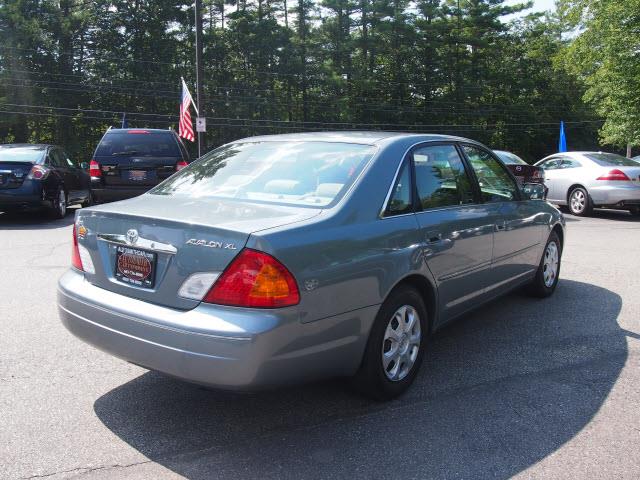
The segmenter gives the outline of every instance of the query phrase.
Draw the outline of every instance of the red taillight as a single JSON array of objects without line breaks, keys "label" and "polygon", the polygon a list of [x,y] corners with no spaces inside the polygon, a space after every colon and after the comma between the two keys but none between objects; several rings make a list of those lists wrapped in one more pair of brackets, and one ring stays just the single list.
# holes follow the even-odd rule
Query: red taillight
[{"label": "red taillight", "polygon": [[205,302],[233,306],[267,308],[274,308],[290,306],[298,304],[300,299],[299,292],[295,279],[286,267],[273,257],[265,253],[250,249],[243,249],[218,279],[203,300]]},{"label": "red taillight", "polygon": [[102,174],[99,163],[94,159],[90,160],[89,171],[91,177],[100,177],[103,175]]},{"label": "red taillight", "polygon": [[186,161],[182,160],[182,161],[177,162],[176,167],[176,171],[179,171],[189,165],[188,164]]},{"label": "red taillight", "polygon": [[50,169],[44,166],[40,165],[34,165],[31,169],[27,177],[29,179],[42,180],[46,179],[49,174]]},{"label": "red taillight", "polygon": [[618,169],[613,169],[608,172],[608,173],[597,178],[597,180],[622,181],[630,181],[630,179],[625,173]]},{"label": "red taillight", "polygon": [[72,266],[82,271],[83,269],[82,261],[81,261],[78,243],[76,225],[74,222],[73,229],[73,237],[72,254],[72,258],[71,260]]},{"label": "red taillight", "polygon": [[128,130],[127,133],[130,134],[147,134],[150,132],[146,130]]}]

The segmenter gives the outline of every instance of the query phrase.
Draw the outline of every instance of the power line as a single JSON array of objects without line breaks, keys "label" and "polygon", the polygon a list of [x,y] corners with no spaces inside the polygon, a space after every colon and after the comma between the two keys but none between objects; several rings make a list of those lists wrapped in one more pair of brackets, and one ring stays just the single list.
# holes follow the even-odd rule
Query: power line
[{"label": "power line", "polygon": [[[288,125],[299,124],[303,125],[308,124],[317,125],[350,126],[356,124],[362,126],[379,126],[430,128],[437,128],[441,127],[452,128],[486,128],[493,127],[498,128],[512,126],[557,126],[558,122],[509,123],[503,122],[492,124],[414,124],[382,123],[342,122],[310,121],[296,121],[265,119],[235,118],[230,117],[206,117],[214,121],[221,121],[240,122],[238,121],[261,123],[263,122]],[[55,107],[32,105],[4,103],[0,103],[0,106],[5,106],[49,109],[80,112],[85,113],[107,113],[113,115],[122,115],[123,113],[134,116],[139,115],[147,116],[166,117],[176,119],[178,115],[164,114],[148,114],[133,112],[114,111],[90,109]],[[594,123],[602,123],[602,120],[584,120],[582,121],[566,121],[564,125],[576,125]]]}]

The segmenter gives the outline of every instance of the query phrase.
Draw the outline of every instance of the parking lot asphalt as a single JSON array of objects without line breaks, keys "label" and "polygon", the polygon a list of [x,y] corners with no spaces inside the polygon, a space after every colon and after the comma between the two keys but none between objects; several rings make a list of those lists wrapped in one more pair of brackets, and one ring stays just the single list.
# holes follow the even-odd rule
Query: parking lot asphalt
[{"label": "parking lot asphalt", "polygon": [[340,380],[283,390],[244,395],[210,391],[174,380],[115,359],[75,339],[59,322],[55,302],[57,278],[69,267],[72,215],[55,222],[37,216],[0,218],[0,479],[36,478],[181,478],[198,479],[229,478],[456,478],[640,478],[640,220],[624,213],[599,211],[592,219],[567,216],[567,236],[559,286],[553,298],[534,300],[516,292],[475,311],[435,335],[415,384],[405,396],[389,403],[371,402],[351,392]]}]

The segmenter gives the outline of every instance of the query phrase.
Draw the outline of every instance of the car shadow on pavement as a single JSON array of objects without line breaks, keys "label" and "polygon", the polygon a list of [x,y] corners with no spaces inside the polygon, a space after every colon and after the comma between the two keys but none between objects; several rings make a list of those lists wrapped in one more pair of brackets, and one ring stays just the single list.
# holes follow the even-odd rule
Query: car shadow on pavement
[{"label": "car shadow on pavement", "polygon": [[475,311],[435,335],[416,382],[405,396],[388,403],[372,402],[349,391],[340,380],[249,395],[210,391],[150,372],[116,388],[96,400],[93,410],[108,429],[147,458],[189,479],[230,478],[509,478],[543,459],[579,433],[596,414],[607,397],[627,359],[627,339],[616,321],[623,302],[617,294],[595,285],[562,279],[554,297],[539,301],[515,293]]},{"label": "car shadow on pavement", "polygon": [[29,230],[54,229],[63,228],[73,224],[75,212],[76,208],[69,208],[65,217],[61,219],[53,219],[45,212],[26,212],[14,213],[0,212],[0,230]]}]

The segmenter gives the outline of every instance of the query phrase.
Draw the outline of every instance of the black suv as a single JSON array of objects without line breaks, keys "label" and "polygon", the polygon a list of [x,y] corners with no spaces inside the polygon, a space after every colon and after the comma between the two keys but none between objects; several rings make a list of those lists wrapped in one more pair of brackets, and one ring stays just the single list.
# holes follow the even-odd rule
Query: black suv
[{"label": "black suv", "polygon": [[8,212],[35,209],[48,209],[56,219],[64,217],[69,204],[80,204],[86,206],[91,204],[90,180],[88,174],[83,170],[87,164],[78,165],[71,160],[62,148],[54,145],[38,144],[0,144],[0,211]]},{"label": "black suv", "polygon": [[155,129],[115,129],[109,128],[99,143],[90,164],[90,170],[93,198],[97,202],[119,200],[134,197],[145,192],[185,166],[190,162],[187,150],[175,131]]}]

